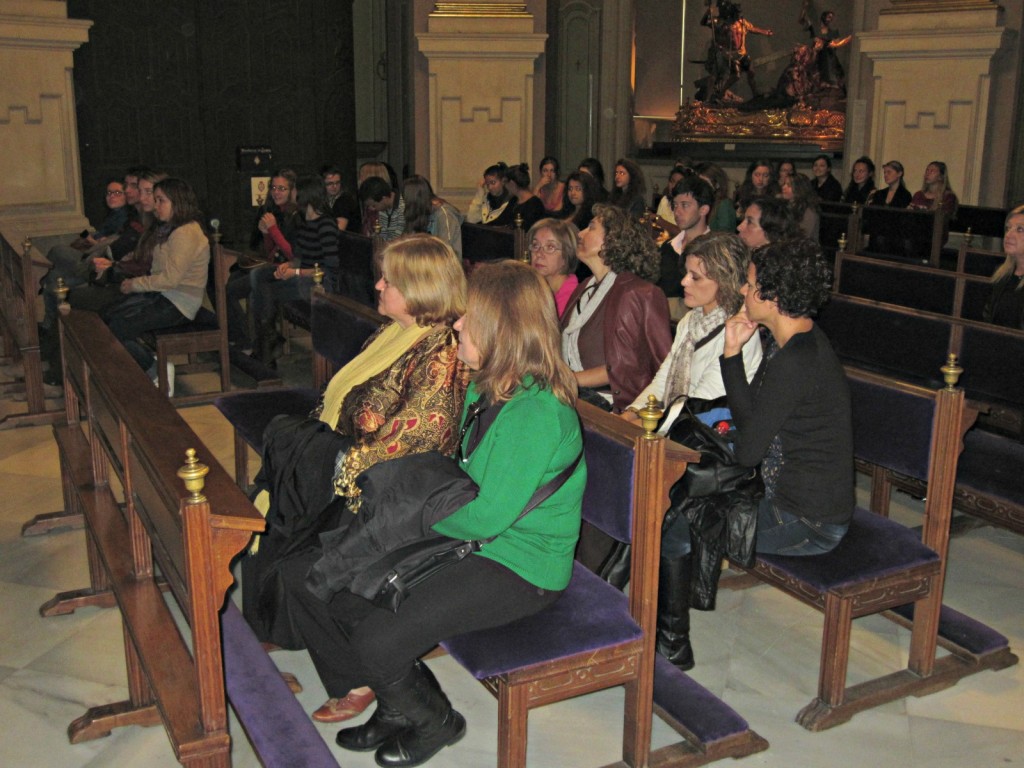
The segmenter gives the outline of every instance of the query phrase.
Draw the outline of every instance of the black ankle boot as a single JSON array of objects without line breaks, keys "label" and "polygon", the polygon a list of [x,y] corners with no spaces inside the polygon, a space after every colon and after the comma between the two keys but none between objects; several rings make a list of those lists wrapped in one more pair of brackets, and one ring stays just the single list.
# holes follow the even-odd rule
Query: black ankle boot
[{"label": "black ankle boot", "polygon": [[659,565],[659,578],[656,651],[684,672],[692,669],[695,663],[689,637],[690,624],[689,615],[691,556],[662,556]]},{"label": "black ankle boot", "polygon": [[378,697],[375,711],[369,720],[361,726],[346,728],[339,731],[336,737],[336,743],[347,750],[361,752],[373,751],[379,748],[393,736],[411,725],[410,721],[400,712]]},{"label": "black ankle boot", "polygon": [[465,735],[466,723],[462,715],[453,709],[449,701],[424,665],[417,663],[402,679],[388,686],[376,688],[378,704],[385,703],[403,715],[410,725],[389,738],[377,751],[375,757],[377,764],[386,768],[407,768],[422,764],[443,748],[459,741]]}]

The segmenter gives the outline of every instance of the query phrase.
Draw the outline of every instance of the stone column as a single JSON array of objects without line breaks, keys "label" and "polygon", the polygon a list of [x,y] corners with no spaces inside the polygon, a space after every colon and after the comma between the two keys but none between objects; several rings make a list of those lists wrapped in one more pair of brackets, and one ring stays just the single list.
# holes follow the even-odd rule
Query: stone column
[{"label": "stone column", "polygon": [[18,239],[27,235],[77,232],[89,225],[83,214],[81,177],[73,80],[73,51],[87,40],[92,21],[67,19],[66,3],[49,0],[0,0],[0,148],[0,221],[5,233]]},{"label": "stone column", "polygon": [[1006,35],[999,6],[989,0],[894,0],[892,7],[881,12],[878,30],[858,33],[860,51],[873,62],[874,92],[870,154],[877,164],[898,158],[906,169],[906,183],[912,190],[920,187],[923,171],[929,160],[945,160],[953,187],[963,203],[978,203],[986,153],[986,134],[990,114],[989,95],[992,58],[1004,43]]},{"label": "stone column", "polygon": [[534,18],[522,3],[438,3],[428,18],[427,32],[417,35],[419,49],[428,60],[429,139],[427,165],[435,193],[466,210],[485,168],[499,161],[535,163],[535,146],[541,145],[544,136],[534,137],[534,76],[537,57],[543,52],[547,34],[534,32]]}]

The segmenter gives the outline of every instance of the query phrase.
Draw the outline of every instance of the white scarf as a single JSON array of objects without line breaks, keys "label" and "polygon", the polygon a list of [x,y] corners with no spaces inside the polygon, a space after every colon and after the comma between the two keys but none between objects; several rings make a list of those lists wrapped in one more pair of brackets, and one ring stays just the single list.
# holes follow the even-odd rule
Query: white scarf
[{"label": "white scarf", "polygon": [[578,341],[580,332],[600,305],[614,283],[617,274],[610,271],[596,284],[593,277],[588,278],[587,287],[582,293],[575,307],[568,307],[569,320],[563,332],[562,339],[562,346],[563,356],[572,371],[580,371],[585,370],[579,352]]},{"label": "white scarf", "polygon": [[685,336],[672,359],[666,390],[666,406],[680,396],[688,396],[690,385],[690,374],[696,344],[727,320],[724,308],[717,306],[706,315],[702,307],[695,308],[686,319]]}]

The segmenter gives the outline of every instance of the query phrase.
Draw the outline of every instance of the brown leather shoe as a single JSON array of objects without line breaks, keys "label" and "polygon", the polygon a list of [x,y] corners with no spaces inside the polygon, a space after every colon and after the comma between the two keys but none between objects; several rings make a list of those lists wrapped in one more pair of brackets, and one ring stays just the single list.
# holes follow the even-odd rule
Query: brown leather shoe
[{"label": "brown leather shoe", "polygon": [[311,715],[314,720],[325,723],[334,723],[346,721],[362,713],[376,698],[372,690],[365,693],[356,693],[350,692],[343,698],[331,698]]},{"label": "brown leather shoe", "polygon": [[303,687],[294,674],[286,672],[281,672],[281,676],[292,693],[296,695],[303,692]]}]

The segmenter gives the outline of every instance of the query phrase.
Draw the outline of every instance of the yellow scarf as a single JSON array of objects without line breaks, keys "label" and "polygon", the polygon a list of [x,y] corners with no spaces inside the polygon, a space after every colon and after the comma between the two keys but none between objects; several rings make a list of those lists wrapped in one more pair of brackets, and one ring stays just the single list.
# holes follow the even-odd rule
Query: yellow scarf
[{"label": "yellow scarf", "polygon": [[320,416],[321,420],[336,429],[343,401],[352,388],[361,384],[382,372],[392,365],[426,334],[432,329],[414,324],[406,329],[396,322],[386,327],[374,340],[371,344],[334,375],[325,390],[323,407]]}]

